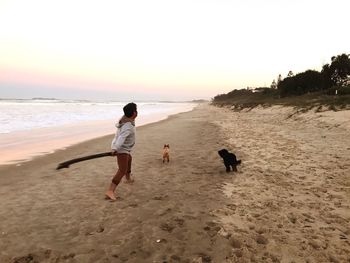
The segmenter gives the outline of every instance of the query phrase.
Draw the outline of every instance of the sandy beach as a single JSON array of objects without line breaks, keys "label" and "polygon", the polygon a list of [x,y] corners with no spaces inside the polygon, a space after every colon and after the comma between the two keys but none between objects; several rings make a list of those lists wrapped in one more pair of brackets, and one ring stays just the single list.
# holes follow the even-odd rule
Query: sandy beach
[{"label": "sandy beach", "polygon": [[[165,120],[137,128],[137,141],[133,156],[133,175],[136,181],[132,185],[123,183],[117,188],[118,201],[111,202],[104,199],[104,193],[116,169],[115,157],[102,158],[76,164],[67,169],[55,171],[57,164],[68,159],[109,150],[113,135],[90,140],[18,165],[0,165],[0,262],[230,262],[350,262],[350,111],[332,112],[300,112],[291,108],[276,107],[258,108],[236,112],[227,108],[220,108],[202,104],[192,111],[175,115]],[[221,159],[216,152],[225,147],[243,161],[236,173],[226,173]],[[162,145],[170,144],[170,163],[162,164]]]}]

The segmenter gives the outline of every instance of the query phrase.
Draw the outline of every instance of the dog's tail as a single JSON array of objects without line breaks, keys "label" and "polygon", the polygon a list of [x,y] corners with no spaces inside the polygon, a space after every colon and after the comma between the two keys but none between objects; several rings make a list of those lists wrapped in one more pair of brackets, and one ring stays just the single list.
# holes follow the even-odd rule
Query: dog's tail
[{"label": "dog's tail", "polygon": [[241,164],[241,160],[237,160],[236,162],[237,164]]}]

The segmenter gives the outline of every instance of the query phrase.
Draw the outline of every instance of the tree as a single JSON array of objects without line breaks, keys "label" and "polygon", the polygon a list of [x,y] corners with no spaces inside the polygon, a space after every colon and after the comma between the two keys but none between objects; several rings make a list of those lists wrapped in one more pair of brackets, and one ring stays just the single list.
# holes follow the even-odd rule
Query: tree
[{"label": "tree", "polygon": [[254,93],[253,92],[251,89],[241,89],[239,90],[235,89],[226,94],[220,94],[214,97],[213,100],[214,101],[218,102],[221,101],[230,100],[239,97],[243,97]]},{"label": "tree", "polygon": [[336,84],[342,86],[349,81],[350,73],[350,54],[344,54],[346,53],[336,56],[331,57],[331,62],[332,60],[330,67],[329,65],[330,76],[332,81]]},{"label": "tree", "polygon": [[324,64],[326,65],[323,65],[321,73],[323,78],[325,88],[328,89],[335,85],[336,84],[335,81],[332,80],[332,73],[329,64]]},{"label": "tree", "polygon": [[281,97],[291,96],[296,95],[302,95],[309,92],[313,92],[321,90],[324,88],[324,81],[323,76],[320,72],[312,70],[308,70],[298,74],[293,77],[289,77],[282,80],[278,85],[278,89],[280,93]]},{"label": "tree", "polygon": [[271,89],[276,89],[277,88],[277,84],[275,80],[273,80],[270,86]]},{"label": "tree", "polygon": [[282,81],[282,77],[280,73],[277,80],[277,85]]}]

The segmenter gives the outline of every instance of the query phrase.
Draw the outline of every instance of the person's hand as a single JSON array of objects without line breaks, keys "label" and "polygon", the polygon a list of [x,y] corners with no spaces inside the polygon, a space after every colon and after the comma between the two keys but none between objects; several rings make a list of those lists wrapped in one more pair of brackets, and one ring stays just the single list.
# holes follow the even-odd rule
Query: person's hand
[{"label": "person's hand", "polygon": [[112,150],[112,156],[116,156],[117,155],[117,151],[116,150]]}]

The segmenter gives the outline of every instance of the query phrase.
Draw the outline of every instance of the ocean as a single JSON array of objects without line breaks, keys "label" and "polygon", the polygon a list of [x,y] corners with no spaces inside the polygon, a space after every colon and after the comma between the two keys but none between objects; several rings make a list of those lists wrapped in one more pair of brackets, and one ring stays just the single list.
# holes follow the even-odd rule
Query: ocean
[{"label": "ocean", "polygon": [[[0,164],[18,163],[29,160],[33,157],[55,151],[80,142],[116,132],[115,124],[123,114],[122,108],[128,102],[116,101],[104,101],[68,100],[46,99],[0,99]],[[136,120],[136,127],[165,119],[170,115],[192,110],[195,107],[196,103],[168,102],[135,102],[138,107],[138,117]]]}]

